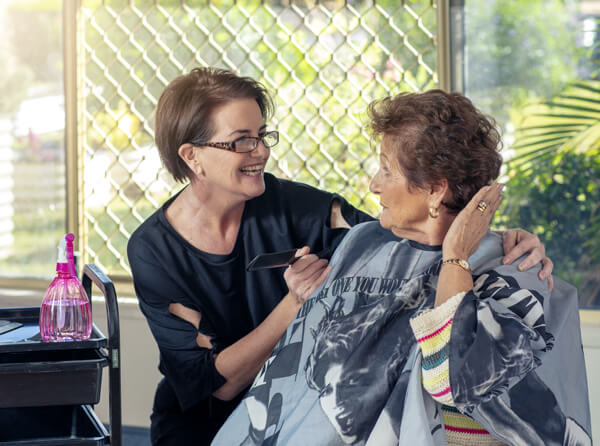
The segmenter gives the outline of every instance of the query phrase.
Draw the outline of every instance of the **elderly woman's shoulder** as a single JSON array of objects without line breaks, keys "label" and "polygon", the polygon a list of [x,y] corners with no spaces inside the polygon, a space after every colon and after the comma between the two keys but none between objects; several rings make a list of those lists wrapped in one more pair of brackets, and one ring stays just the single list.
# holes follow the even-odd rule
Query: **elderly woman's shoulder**
[{"label": "elderly woman's shoulder", "polygon": [[351,228],[345,238],[369,238],[372,242],[379,241],[397,240],[398,239],[390,230],[383,228],[378,219],[357,224]]},{"label": "elderly woman's shoulder", "polygon": [[477,249],[469,259],[470,266],[475,274],[496,268],[502,264],[502,259],[504,255],[502,237],[495,232],[490,230],[482,239]]}]

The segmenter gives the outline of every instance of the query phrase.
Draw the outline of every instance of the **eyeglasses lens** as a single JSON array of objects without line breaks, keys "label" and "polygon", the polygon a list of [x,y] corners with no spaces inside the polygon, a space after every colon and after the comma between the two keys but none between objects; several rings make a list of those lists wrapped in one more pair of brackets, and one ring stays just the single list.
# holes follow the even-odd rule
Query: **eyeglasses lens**
[{"label": "eyeglasses lens", "polygon": [[[258,146],[259,138],[249,137],[247,138],[241,138],[235,142],[235,151],[239,153],[248,152],[253,151]],[[279,140],[279,135],[277,131],[272,131],[267,133],[261,138],[266,148],[270,148],[277,144]]]},{"label": "eyeglasses lens", "polygon": [[251,138],[242,138],[236,141],[235,142],[235,151],[238,152],[248,152],[252,151],[256,148],[257,142],[255,139]]},{"label": "eyeglasses lens", "polygon": [[279,135],[277,131],[273,131],[268,133],[263,137],[263,141],[266,147],[270,148],[277,144],[279,140]]}]

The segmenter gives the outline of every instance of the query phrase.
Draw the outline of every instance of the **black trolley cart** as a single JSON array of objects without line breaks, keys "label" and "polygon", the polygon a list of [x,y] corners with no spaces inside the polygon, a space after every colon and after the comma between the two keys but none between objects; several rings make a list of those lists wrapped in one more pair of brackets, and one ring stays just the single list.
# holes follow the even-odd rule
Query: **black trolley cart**
[{"label": "black trolley cart", "polygon": [[[50,343],[42,342],[39,333],[39,307],[12,308],[0,308],[0,320],[18,321],[22,326],[0,336],[0,446],[65,446],[122,445],[120,355],[120,337],[117,299],[113,284],[110,280],[97,266],[87,264],[83,268],[82,283],[91,305],[92,296],[91,289],[93,282],[104,294],[107,316],[108,338],[94,325],[90,339],[85,341]],[[105,428],[93,410],[93,405],[99,403],[102,372],[103,367],[109,367],[109,401],[110,431]]]}]

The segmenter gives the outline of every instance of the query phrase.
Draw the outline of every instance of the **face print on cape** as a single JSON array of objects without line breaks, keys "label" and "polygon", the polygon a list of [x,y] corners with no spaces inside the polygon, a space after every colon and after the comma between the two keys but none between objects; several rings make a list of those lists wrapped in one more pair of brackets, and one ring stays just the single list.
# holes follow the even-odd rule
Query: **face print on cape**
[{"label": "face print on cape", "polygon": [[[441,250],[423,246],[396,237],[377,222],[370,222],[348,235],[331,260],[332,270],[326,280],[302,307],[259,373],[243,401],[223,427],[215,445],[305,445],[307,432],[319,432],[321,444],[340,445],[364,445],[368,438],[398,438],[407,387],[415,362],[417,344],[408,322],[416,312],[433,306],[436,283],[441,261]],[[376,435],[372,430],[379,425]]]},{"label": "face print on cape", "polygon": [[392,390],[397,383],[401,371],[412,347],[409,319],[433,290],[426,282],[423,275],[405,283],[397,292],[383,297],[373,302],[365,294],[357,298],[351,311],[345,314],[343,310],[343,299],[338,298],[331,309],[326,309],[325,314],[315,330],[311,329],[315,345],[305,365],[306,376],[309,387],[318,391],[321,408],[340,437],[347,444],[354,444],[363,440],[372,430]]}]

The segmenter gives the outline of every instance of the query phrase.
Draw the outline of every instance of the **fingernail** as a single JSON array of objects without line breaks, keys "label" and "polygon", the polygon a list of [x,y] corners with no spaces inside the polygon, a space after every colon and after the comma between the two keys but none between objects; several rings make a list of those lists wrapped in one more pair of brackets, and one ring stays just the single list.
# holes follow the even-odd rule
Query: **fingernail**
[{"label": "fingernail", "polygon": [[502,263],[506,265],[507,264],[511,263],[511,262],[508,258],[504,258],[502,261]]}]

